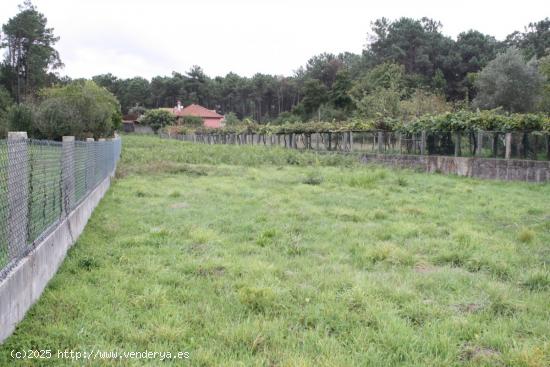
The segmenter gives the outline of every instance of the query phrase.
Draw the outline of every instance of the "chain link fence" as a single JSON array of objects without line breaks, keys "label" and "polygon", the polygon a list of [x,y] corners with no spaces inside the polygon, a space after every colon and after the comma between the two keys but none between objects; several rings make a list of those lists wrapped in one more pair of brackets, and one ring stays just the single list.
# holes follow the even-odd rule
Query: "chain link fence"
[{"label": "chain link fence", "polygon": [[114,172],[121,150],[121,139],[116,139],[101,141],[76,141],[68,139],[61,142],[27,139],[16,139],[0,140],[0,279],[4,278],[18,261],[25,256],[47,235],[107,177]]}]

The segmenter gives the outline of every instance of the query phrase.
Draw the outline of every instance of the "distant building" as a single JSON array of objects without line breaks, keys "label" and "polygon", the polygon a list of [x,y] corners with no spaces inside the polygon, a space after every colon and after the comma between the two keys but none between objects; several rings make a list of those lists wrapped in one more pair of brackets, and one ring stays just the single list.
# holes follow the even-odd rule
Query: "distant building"
[{"label": "distant building", "polygon": [[214,110],[210,110],[202,106],[196,104],[192,104],[186,107],[182,106],[179,100],[176,107],[171,110],[174,115],[178,117],[189,116],[196,116],[202,118],[204,127],[214,128],[218,128],[222,127],[222,121],[224,116],[219,114]]},{"label": "distant building", "polygon": [[139,125],[138,115],[128,114],[122,117],[122,121],[123,131],[127,133],[134,133],[132,132],[143,134],[150,134],[154,132],[150,126]]}]

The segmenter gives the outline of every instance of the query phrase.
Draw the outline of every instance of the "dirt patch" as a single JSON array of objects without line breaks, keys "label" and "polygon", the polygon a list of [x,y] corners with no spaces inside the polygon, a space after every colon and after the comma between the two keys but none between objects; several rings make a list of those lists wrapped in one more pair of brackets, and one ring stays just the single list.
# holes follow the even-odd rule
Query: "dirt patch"
[{"label": "dirt patch", "polygon": [[438,268],[429,263],[423,262],[417,262],[414,267],[414,271],[418,273],[426,273],[424,274],[436,272]]},{"label": "dirt patch", "polygon": [[225,273],[226,269],[224,266],[206,267],[208,268],[200,266],[196,271],[196,275],[203,277],[216,277],[223,276]]},{"label": "dirt patch", "polygon": [[187,251],[192,254],[197,255],[201,255],[205,253],[208,249],[208,245],[207,244],[193,243],[191,245],[187,246]]},{"label": "dirt patch", "polygon": [[175,209],[189,208],[189,204],[185,202],[178,202],[180,203],[175,203],[170,205],[170,208]]},{"label": "dirt patch", "polygon": [[453,305],[453,308],[457,311],[461,313],[469,314],[477,312],[483,308],[483,305],[479,303],[467,303],[465,304],[459,304]]},{"label": "dirt patch", "polygon": [[496,362],[500,361],[501,354],[497,350],[490,348],[470,345],[466,345],[463,349],[460,355],[460,359],[463,361],[471,361],[476,362],[489,361]]}]

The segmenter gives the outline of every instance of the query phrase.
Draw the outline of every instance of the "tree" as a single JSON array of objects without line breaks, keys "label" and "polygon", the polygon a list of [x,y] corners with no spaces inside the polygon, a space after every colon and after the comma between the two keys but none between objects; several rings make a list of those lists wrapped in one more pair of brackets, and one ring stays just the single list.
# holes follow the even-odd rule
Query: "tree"
[{"label": "tree", "polygon": [[173,125],[175,122],[175,116],[167,110],[157,109],[154,110],[150,110],[145,113],[139,120],[140,123],[150,126],[155,132],[162,128],[166,126]]},{"label": "tree", "polygon": [[19,6],[19,13],[8,21],[2,28],[4,34],[1,39],[0,48],[8,48],[3,66],[8,79],[11,92],[15,97],[17,104],[28,96],[37,92],[39,88],[46,86],[51,76],[48,71],[63,67],[58,53],[52,46],[60,39],[54,36],[53,28],[47,28],[47,20],[43,14],[38,12],[35,6],[28,0]]},{"label": "tree", "polygon": [[451,54],[446,64],[443,69],[447,82],[446,93],[452,99],[460,99],[467,98],[469,101],[475,97],[475,91],[474,87],[469,81],[468,75],[479,72],[490,61],[494,59],[500,46],[497,40],[493,37],[474,30],[460,33],[452,48]]},{"label": "tree", "polygon": [[230,112],[226,114],[225,113],[224,120],[226,126],[231,126],[240,124],[241,122],[238,118],[236,114],[234,112]]},{"label": "tree", "polygon": [[73,82],[65,86],[49,88],[42,91],[40,95],[40,102],[37,107],[36,116],[33,120],[33,130],[37,131],[38,138],[59,139],[64,135],[73,135],[79,138],[90,137],[98,138],[111,136],[114,130],[120,126],[121,118],[120,105],[115,96],[92,81],[81,80]]},{"label": "tree", "polygon": [[541,58],[549,54],[550,46],[550,18],[546,18],[540,21],[531,23],[526,27],[523,33],[516,31],[506,37],[505,44],[509,47],[514,47],[519,48],[528,59],[533,58],[531,57]]},{"label": "tree", "polygon": [[539,60],[539,71],[544,78],[544,82],[542,90],[541,101],[540,109],[546,113],[550,113],[550,55]]},{"label": "tree", "polygon": [[[452,40],[440,34],[441,23],[428,18],[417,20],[410,18],[401,18],[396,21],[392,22],[384,17],[375,21],[372,25],[372,32],[369,36],[366,52],[378,63],[393,62],[404,66],[407,74],[416,74],[423,77],[418,80],[425,85],[429,85],[437,70],[443,68],[452,46]],[[414,85],[415,89],[420,85]]]},{"label": "tree", "polygon": [[318,112],[319,107],[328,101],[328,89],[320,80],[316,79],[310,79],[305,82],[304,87],[304,96],[301,102],[306,116],[303,117],[311,117],[314,112]]},{"label": "tree", "polygon": [[350,94],[353,84],[349,72],[346,70],[340,70],[337,74],[332,88],[330,92],[330,100],[333,106],[344,111],[349,112],[354,108],[354,104]]},{"label": "tree", "polygon": [[510,112],[529,112],[535,110],[540,97],[540,90],[543,80],[537,69],[535,59],[526,64],[519,49],[514,48],[510,48],[504,52],[500,54],[485,67],[479,74],[476,80],[476,85],[478,92],[477,96],[474,101],[475,106],[486,109],[490,109],[501,107]]},{"label": "tree", "polygon": [[404,66],[388,62],[377,66],[364,75],[361,79],[357,81],[351,91],[354,100],[360,115],[364,117],[388,116],[392,117],[396,117],[400,114],[399,105],[401,99],[405,97],[407,92]]}]

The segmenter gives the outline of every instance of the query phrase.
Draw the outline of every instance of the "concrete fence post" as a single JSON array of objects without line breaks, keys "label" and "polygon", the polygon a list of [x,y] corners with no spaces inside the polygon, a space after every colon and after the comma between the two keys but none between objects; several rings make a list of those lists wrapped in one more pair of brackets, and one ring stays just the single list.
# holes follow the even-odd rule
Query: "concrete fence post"
[{"label": "concrete fence post", "polygon": [[456,133],[455,131],[455,138],[454,155],[457,156],[461,156],[461,132],[457,131]]},{"label": "concrete fence post", "polygon": [[378,149],[378,153],[384,153],[384,132],[380,131],[378,133],[378,139],[377,143]]},{"label": "concrete fence post", "polygon": [[425,155],[426,153],[426,132],[424,129],[421,133],[421,140],[420,145],[421,155]]},{"label": "concrete fence post", "polygon": [[[71,211],[74,205],[75,199],[75,186],[74,163],[75,136],[62,136],[62,187],[63,209],[65,215]],[[99,139],[99,141],[105,141],[105,139]]]},{"label": "concrete fence post", "polygon": [[476,137],[476,149],[477,147],[475,154],[477,156],[482,156],[483,140],[483,131],[478,131]]},{"label": "concrete fence post", "polygon": [[28,173],[29,169],[28,157],[27,132],[8,132],[8,160],[7,164],[8,214],[7,232],[8,238],[8,254],[10,259],[16,259],[25,247],[27,240],[28,208],[29,189],[28,186]]},{"label": "concrete fence post", "polygon": [[402,152],[402,136],[400,132],[397,132],[397,143],[399,154],[403,153]]},{"label": "concrete fence post", "polygon": [[94,138],[86,138],[86,167],[85,182],[86,192],[88,192],[92,189],[94,184],[95,170],[95,163],[96,165],[95,159]]},{"label": "concrete fence post", "polygon": [[512,134],[509,132],[508,131],[505,135],[505,159],[509,159],[511,158]]}]

